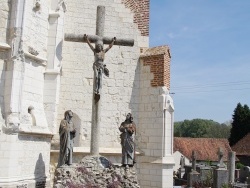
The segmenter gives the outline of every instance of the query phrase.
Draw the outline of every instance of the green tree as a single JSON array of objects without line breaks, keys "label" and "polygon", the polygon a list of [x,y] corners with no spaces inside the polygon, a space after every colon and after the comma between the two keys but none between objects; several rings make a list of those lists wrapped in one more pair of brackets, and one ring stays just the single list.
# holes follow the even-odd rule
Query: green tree
[{"label": "green tree", "polygon": [[191,120],[186,120],[174,123],[174,136],[179,137],[184,137],[203,138],[228,138],[230,133],[231,126],[229,124],[229,126],[225,124],[221,124],[212,120],[200,119],[195,119]]},{"label": "green tree", "polygon": [[233,118],[232,127],[230,133],[229,142],[231,146],[235,144],[249,132],[250,132],[250,110],[248,106],[246,105],[242,106],[241,103],[238,103],[234,111]]}]

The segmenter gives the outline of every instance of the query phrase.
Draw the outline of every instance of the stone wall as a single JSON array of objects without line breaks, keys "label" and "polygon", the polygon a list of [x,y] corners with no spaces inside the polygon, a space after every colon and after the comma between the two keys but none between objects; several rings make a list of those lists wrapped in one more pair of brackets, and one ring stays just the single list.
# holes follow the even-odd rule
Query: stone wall
[{"label": "stone wall", "polygon": [[[49,166],[50,158],[50,143],[52,135],[49,130],[44,108],[44,73],[46,69],[47,59],[48,34],[49,28],[48,18],[51,10],[50,1],[10,0],[12,1],[1,1],[1,9],[7,9],[4,11],[0,10],[1,18],[0,29],[1,33],[0,38],[0,103],[1,107],[0,124],[2,128],[0,135],[0,150],[3,151],[0,155],[0,187],[39,187],[50,182]],[[35,125],[33,124],[31,114],[28,113],[28,107],[34,106]],[[5,23],[3,28],[3,18]],[[2,17],[3,12],[6,15]]]},{"label": "stone wall", "polygon": [[47,121],[46,121],[43,102],[44,82],[44,74],[46,66],[46,59],[47,53],[48,23],[48,19],[50,7],[50,2],[51,1],[47,0],[37,5],[36,2],[38,1],[26,1],[25,6],[24,22],[23,33],[23,49],[25,56],[25,72],[23,80],[22,107],[22,112],[27,114],[29,106],[33,106],[37,121],[37,126],[48,127]]},{"label": "stone wall", "polygon": [[36,116],[39,126],[48,127],[46,120],[43,104],[44,74],[46,63],[48,28],[48,21],[47,21],[49,13],[48,1],[41,3],[39,7],[36,7],[35,1],[30,1],[20,0],[22,1],[13,0],[11,3],[11,11],[9,16],[8,31],[9,34],[7,42],[11,49],[8,49],[8,54],[6,57],[6,64],[4,80],[5,87],[4,96],[4,115],[6,120],[8,120],[7,127],[11,124],[21,124],[28,112],[28,107],[32,105],[35,109]]},{"label": "stone wall", "polygon": [[1,152],[0,155],[0,162],[1,166],[0,173],[0,187],[16,187],[22,185],[26,185],[26,187],[36,187],[35,185],[39,183],[45,183],[50,181],[49,168],[50,138],[43,135],[6,135],[2,134],[0,137],[0,148]]},{"label": "stone wall", "polygon": [[7,30],[9,15],[9,11],[10,9],[8,0],[2,0],[0,3],[0,135],[1,133],[2,127],[4,123],[3,115],[4,113],[4,82],[5,74],[6,64],[5,60],[7,59],[8,53],[6,50],[10,47],[9,46],[6,42],[7,42]]},{"label": "stone wall", "polygon": [[26,0],[25,9],[25,15],[24,23],[23,23],[25,27],[23,29],[23,48],[26,53],[35,53],[31,51],[35,51],[39,54],[37,56],[41,57],[46,58],[47,54],[48,29],[49,23],[48,25],[48,20],[51,1],[49,0],[45,0],[41,2],[40,1],[40,6],[36,6],[36,1],[30,1]]},{"label": "stone wall", "polygon": [[30,59],[26,58],[25,61],[25,73],[23,81],[23,85],[22,102],[23,100],[22,109],[22,113],[21,118],[26,115],[30,115],[28,113],[28,107],[33,106],[34,108],[34,112],[36,120],[36,126],[43,127],[48,127],[48,125],[45,116],[43,101],[43,97],[44,79],[44,73],[45,67],[42,65],[36,62],[34,62]]},{"label": "stone wall", "polygon": [[8,19],[10,7],[9,2],[8,0],[1,0],[0,3],[0,42],[4,43],[5,42],[6,42],[7,33],[6,32],[8,23]]}]

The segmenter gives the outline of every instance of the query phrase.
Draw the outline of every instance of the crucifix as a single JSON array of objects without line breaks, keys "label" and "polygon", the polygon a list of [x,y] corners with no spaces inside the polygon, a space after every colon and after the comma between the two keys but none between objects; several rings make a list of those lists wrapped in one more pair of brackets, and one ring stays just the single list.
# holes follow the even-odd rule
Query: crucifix
[{"label": "crucifix", "polygon": [[[99,146],[100,128],[101,106],[101,98],[102,100],[101,94],[103,73],[108,77],[109,73],[104,62],[104,56],[107,51],[114,45],[127,46],[134,46],[134,39],[122,39],[114,37],[105,37],[104,34],[105,12],[105,6],[99,6],[97,7],[96,30],[96,35],[90,35],[82,34],[78,35],[74,34],[65,34],[65,41],[78,42],[82,42],[87,43],[93,52],[95,57],[93,67],[94,71],[93,88],[92,111],[91,135],[91,142],[90,151],[91,155],[99,155]],[[104,44],[110,44],[105,50],[103,47]],[[90,44],[95,42],[95,48]]]},{"label": "crucifix", "polygon": [[223,150],[220,146],[218,149],[217,155],[218,153],[218,163],[217,167],[220,168],[224,168],[223,159]]},{"label": "crucifix", "polygon": [[192,170],[195,171],[196,171],[196,160],[197,156],[196,151],[193,150],[192,153],[192,157],[191,155],[192,161]]}]

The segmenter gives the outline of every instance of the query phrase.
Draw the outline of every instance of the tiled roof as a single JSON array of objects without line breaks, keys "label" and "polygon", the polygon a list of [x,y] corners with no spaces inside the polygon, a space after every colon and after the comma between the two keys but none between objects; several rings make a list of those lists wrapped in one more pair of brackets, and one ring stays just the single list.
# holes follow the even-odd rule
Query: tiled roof
[{"label": "tiled roof", "polygon": [[218,161],[218,151],[219,147],[221,147],[224,153],[223,158],[224,161],[227,161],[228,157],[228,151],[232,151],[229,144],[227,139],[207,138],[193,138],[175,137],[174,140],[174,152],[178,151],[191,160],[192,152],[193,150],[196,151],[197,158],[195,158],[199,161]]},{"label": "tiled roof", "polygon": [[168,53],[170,57],[169,47],[165,45],[164,46],[160,46],[149,48],[140,56],[141,58],[150,56],[159,55],[165,55],[163,54]]},{"label": "tiled roof", "polygon": [[234,145],[232,146],[232,150],[236,152],[236,155],[243,155],[250,156],[250,133],[249,133],[245,136]]}]

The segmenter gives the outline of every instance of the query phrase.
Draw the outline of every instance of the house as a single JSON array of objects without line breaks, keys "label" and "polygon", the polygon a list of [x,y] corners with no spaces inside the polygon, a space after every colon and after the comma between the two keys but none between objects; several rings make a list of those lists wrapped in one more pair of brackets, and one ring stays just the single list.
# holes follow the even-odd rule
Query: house
[{"label": "house", "polygon": [[246,166],[250,166],[250,133],[249,133],[245,136],[234,145],[232,146],[232,150],[236,152],[236,155],[240,162],[241,163]]},{"label": "house", "polygon": [[180,166],[180,160],[182,155],[185,159],[185,165],[191,165],[192,157],[192,150],[196,151],[196,155],[198,156],[196,158],[197,164],[207,165],[205,164],[213,165],[217,165],[218,157],[218,149],[221,148],[224,154],[223,157],[223,161],[227,163],[228,157],[228,152],[232,150],[227,139],[211,138],[194,138],[178,137],[174,137],[174,154],[173,154],[175,162],[174,171],[178,170]]}]

